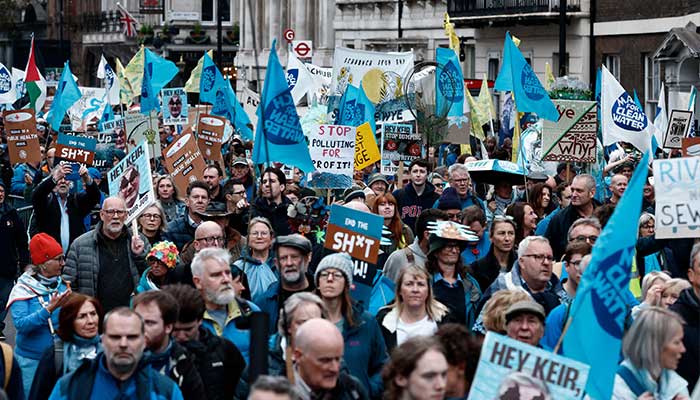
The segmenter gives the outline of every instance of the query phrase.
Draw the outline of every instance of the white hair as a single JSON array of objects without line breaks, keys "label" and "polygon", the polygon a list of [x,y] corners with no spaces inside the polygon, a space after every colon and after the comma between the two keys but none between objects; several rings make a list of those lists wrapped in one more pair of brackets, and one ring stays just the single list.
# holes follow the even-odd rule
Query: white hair
[{"label": "white hair", "polygon": [[204,265],[206,261],[213,260],[221,264],[230,265],[231,261],[231,255],[226,249],[220,248],[205,248],[198,252],[195,256],[191,264],[191,269],[193,276],[202,277],[204,272]]},{"label": "white hair", "polygon": [[470,177],[470,175],[467,167],[463,164],[461,164],[455,163],[448,168],[448,175],[451,179],[452,178],[454,173],[458,171],[466,173],[467,176]]},{"label": "white hair", "polygon": [[546,237],[540,236],[527,236],[520,242],[517,253],[519,258],[523,257],[527,252],[529,246],[531,242],[540,242],[549,245],[549,241]]}]

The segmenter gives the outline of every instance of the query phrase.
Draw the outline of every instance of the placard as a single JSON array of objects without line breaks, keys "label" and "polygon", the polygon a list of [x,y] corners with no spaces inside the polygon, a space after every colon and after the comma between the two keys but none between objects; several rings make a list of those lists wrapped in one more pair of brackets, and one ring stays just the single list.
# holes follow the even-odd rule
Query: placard
[{"label": "placard", "polygon": [[128,224],[144,210],[155,202],[155,198],[151,176],[151,170],[148,144],[144,140],[130,152],[107,173],[110,196],[117,196],[124,199],[128,213],[126,224]]},{"label": "placard", "polygon": [[682,143],[682,156],[687,157],[700,156],[700,137],[686,137],[688,138],[683,138]]},{"label": "placard", "polygon": [[98,143],[103,144],[110,145],[120,150],[126,151],[126,147],[127,139],[123,116],[116,116],[114,119],[103,122],[99,124],[99,131],[97,138]]},{"label": "placard", "polygon": [[654,183],[656,197],[655,214],[656,222],[655,235],[656,239],[673,238],[693,238],[700,237],[700,157],[685,157],[683,158],[657,159],[653,161]]},{"label": "placard", "polygon": [[157,127],[157,118],[152,110],[152,115],[145,115],[137,111],[128,111],[124,118],[124,125],[126,133],[127,143],[127,148],[130,150],[144,141],[150,146],[150,154],[151,158],[158,156],[157,152],[161,145],[160,140],[160,136],[152,126]]},{"label": "placard", "polygon": [[223,166],[222,149],[222,141],[224,134],[226,118],[205,114],[201,114],[197,126],[197,133],[198,139],[197,143],[202,154],[205,160],[210,160],[219,161],[221,167]]},{"label": "placard", "polygon": [[597,121],[596,102],[592,101],[560,100],[552,100],[560,115],[559,120],[555,122],[545,119],[543,124],[542,141],[543,156],[542,160],[547,161],[582,162],[595,163],[596,157]]},{"label": "placard", "polygon": [[352,187],[356,136],[356,128],[352,126],[334,125],[318,125],[316,129],[312,129],[309,134],[309,152],[316,171],[312,173],[309,187],[326,189],[347,188]]},{"label": "placard", "polygon": [[356,132],[356,139],[354,163],[354,168],[357,170],[361,170],[381,160],[381,155],[378,148],[375,136],[373,135],[369,121],[357,127]]},{"label": "placard", "polygon": [[381,152],[382,164],[381,173],[390,176],[395,175],[398,171],[399,162],[403,161],[405,165],[409,165],[413,160],[424,157],[426,152],[423,144],[421,135],[415,132],[415,124],[408,124],[384,123],[382,126],[382,148]]},{"label": "placard", "polygon": [[97,143],[97,139],[86,136],[79,136],[59,133],[56,147],[55,158],[88,166],[92,166],[95,155],[95,151]]},{"label": "placard", "polygon": [[191,182],[202,178],[206,163],[195,141],[193,134],[188,133],[180,136],[169,146],[163,152],[164,164],[166,169],[173,178],[175,185],[180,193],[186,193],[187,186]]},{"label": "placard", "polygon": [[5,111],[3,114],[5,131],[7,135],[8,152],[11,164],[26,163],[38,164],[42,161],[41,156],[39,139],[36,128],[35,110],[30,108],[28,109],[13,111]]},{"label": "placard", "polygon": [[161,94],[163,107],[163,125],[186,125],[188,122],[188,104],[187,95],[184,88],[169,88],[161,90]]},{"label": "placard", "polygon": [[692,111],[674,109],[671,112],[666,133],[665,132],[663,147],[667,149],[682,149],[682,139],[686,137],[693,122],[692,118],[693,114]]},{"label": "placard", "polygon": [[[549,390],[552,399],[581,399],[584,395],[590,367],[582,363],[518,341],[493,332],[488,332],[485,336],[477,369],[469,394],[468,399],[473,400],[507,398],[498,396],[512,387],[508,378],[512,374],[520,372],[528,375],[545,384]],[[522,398],[519,394],[514,394],[513,399]]]}]

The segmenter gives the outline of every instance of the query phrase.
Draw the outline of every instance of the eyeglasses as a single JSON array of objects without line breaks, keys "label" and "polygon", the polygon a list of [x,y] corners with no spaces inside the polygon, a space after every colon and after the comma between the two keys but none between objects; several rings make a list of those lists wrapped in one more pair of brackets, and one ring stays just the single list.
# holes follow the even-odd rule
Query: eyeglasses
[{"label": "eyeglasses", "polygon": [[201,242],[202,241],[209,245],[216,243],[223,243],[224,241],[224,237],[220,236],[212,236],[210,237],[198,238],[194,239]]},{"label": "eyeglasses", "polygon": [[646,229],[655,229],[655,225],[653,224],[646,224],[641,226],[643,227],[641,228]]},{"label": "eyeglasses", "polygon": [[322,279],[328,279],[329,276],[332,276],[334,280],[338,280],[344,278],[344,277],[343,273],[337,271],[333,272],[327,271],[323,271],[319,273],[319,277]]},{"label": "eyeglasses", "polygon": [[453,243],[448,243],[443,247],[444,249],[453,250],[459,250],[460,248],[459,244],[452,242]]},{"label": "eyeglasses", "polygon": [[249,232],[249,235],[255,237],[262,237],[262,238],[271,236],[269,231],[259,231],[257,232]]},{"label": "eyeglasses", "polygon": [[581,272],[580,265],[582,261],[582,259],[580,259],[576,261],[567,261],[567,264],[572,266],[573,267],[579,272]]},{"label": "eyeglasses", "polygon": [[142,217],[146,219],[153,220],[159,220],[162,218],[160,214],[156,214],[146,213],[141,215],[143,216]]},{"label": "eyeglasses", "polygon": [[571,239],[572,242],[581,242],[585,241],[589,243],[590,244],[594,244],[598,238],[600,236],[593,235],[587,236],[583,235],[579,235]]},{"label": "eyeglasses", "polygon": [[240,191],[232,192],[233,195],[237,195],[241,196],[246,194],[246,191],[244,190],[242,191]]},{"label": "eyeglasses", "polygon": [[182,104],[181,101],[172,101],[168,104],[173,105],[180,105]]},{"label": "eyeglasses", "polygon": [[470,179],[466,178],[464,179],[453,179],[452,182],[454,182],[456,184],[468,184],[470,183]]},{"label": "eyeglasses", "polygon": [[121,217],[125,215],[127,211],[126,210],[110,209],[103,209],[102,211],[109,216],[117,216]]},{"label": "eyeglasses", "polygon": [[551,263],[554,259],[554,257],[550,255],[536,254],[526,254],[522,256],[525,257],[530,257],[536,260],[537,262],[544,263],[545,260]]}]

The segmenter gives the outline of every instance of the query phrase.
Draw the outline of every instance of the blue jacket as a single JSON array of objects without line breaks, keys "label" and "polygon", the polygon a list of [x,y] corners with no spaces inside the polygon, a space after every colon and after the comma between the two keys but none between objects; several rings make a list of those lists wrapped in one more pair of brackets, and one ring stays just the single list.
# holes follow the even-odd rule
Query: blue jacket
[{"label": "blue jacket", "polygon": [[417,218],[424,209],[437,207],[433,205],[439,200],[439,196],[435,191],[435,187],[431,183],[426,182],[424,191],[419,197],[411,183],[405,186],[401,189],[395,190],[392,194],[395,198],[397,202],[397,211],[403,223],[407,225],[412,229],[415,229],[415,223]]},{"label": "blue jacket", "polygon": [[[21,295],[16,298],[11,296],[10,310],[12,315],[14,325],[16,329],[16,340],[15,351],[19,356],[37,360],[41,359],[44,350],[53,344],[53,337],[49,323],[49,317],[55,331],[58,327],[58,319],[60,308],[58,308],[51,314],[42,306],[42,302],[48,306],[50,294],[46,294],[41,296],[26,299]],[[57,291],[63,293],[66,289],[66,285],[62,283],[58,286]],[[13,293],[16,293],[15,288],[13,288]],[[16,287],[22,284],[18,282]]]},{"label": "blue jacket", "polygon": [[50,400],[94,400],[123,398],[143,400],[183,400],[182,393],[174,382],[165,376],[155,371],[149,366],[142,363],[130,378],[124,382],[119,381],[110,374],[105,365],[104,355],[100,355],[97,359],[84,363],[76,370],[60,379],[54,388],[51,395]]},{"label": "blue jacket", "polygon": [[202,326],[214,334],[229,340],[238,348],[245,360],[247,365],[249,365],[250,337],[250,322],[249,318],[252,313],[256,311],[260,311],[260,307],[244,299],[238,298],[226,307],[228,314],[225,321],[225,326],[222,328],[211,316],[208,311],[205,311]]},{"label": "blue jacket", "polygon": [[172,241],[180,251],[185,244],[193,240],[196,227],[190,226],[188,211],[186,210],[184,214],[168,224],[166,230],[163,234],[163,240]]},{"label": "blue jacket", "polygon": [[254,302],[260,309],[262,311],[268,314],[269,318],[269,322],[270,334],[273,335],[277,330],[277,322],[279,315],[279,300],[280,282],[276,281],[271,283],[266,290],[255,298]]},{"label": "blue jacket", "polygon": [[388,360],[388,356],[381,330],[376,320],[370,313],[361,310],[360,305],[354,304],[353,309],[354,325],[350,326],[347,320],[344,321],[343,329],[344,347],[344,360],[351,375],[359,380],[363,387],[367,388],[371,398],[380,398],[383,392],[383,384],[381,376],[381,371],[384,365]]},{"label": "blue jacket", "polygon": [[[25,174],[28,173],[31,175],[35,183],[37,183],[37,178],[41,179],[40,171],[38,169],[31,166],[25,163],[17,165],[14,169],[14,173],[11,181],[11,185],[10,194],[16,195],[23,196],[25,191],[26,185],[24,178]],[[37,172],[39,174],[37,177]]]}]

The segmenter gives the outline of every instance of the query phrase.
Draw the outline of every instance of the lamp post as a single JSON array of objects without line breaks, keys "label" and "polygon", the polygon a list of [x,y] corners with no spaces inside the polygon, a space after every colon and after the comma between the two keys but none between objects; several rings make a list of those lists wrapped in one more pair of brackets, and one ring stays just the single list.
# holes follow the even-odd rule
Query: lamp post
[{"label": "lamp post", "polygon": [[216,56],[218,67],[221,69],[223,66],[222,60],[223,62],[222,39],[223,41],[222,34],[222,27],[221,2],[224,0],[216,0],[217,29],[217,52]]}]

